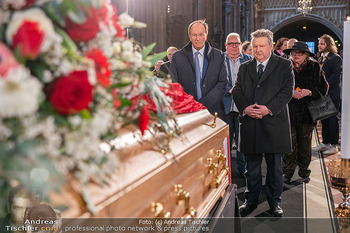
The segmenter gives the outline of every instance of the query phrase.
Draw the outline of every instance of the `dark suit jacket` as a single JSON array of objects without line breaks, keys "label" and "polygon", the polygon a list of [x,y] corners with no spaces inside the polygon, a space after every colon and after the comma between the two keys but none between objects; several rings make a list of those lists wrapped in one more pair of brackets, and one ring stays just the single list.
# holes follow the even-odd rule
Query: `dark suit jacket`
[{"label": "dark suit jacket", "polygon": [[[227,62],[227,53],[226,55],[226,62],[228,74],[228,85],[227,85],[223,99],[225,111],[225,114],[227,114],[230,112],[232,103],[233,103],[232,94],[229,93],[229,90],[231,90],[233,86],[234,83],[232,83],[232,74],[230,74],[229,65]],[[253,58],[249,55],[242,53],[242,58],[240,58],[240,64],[241,64],[252,59]]]},{"label": "dark suit jacket", "polygon": [[223,119],[224,113],[223,100],[222,100],[228,80],[224,53],[221,51],[211,47],[209,43],[206,42],[204,55],[202,83],[201,84],[202,98],[198,100],[197,98],[195,66],[192,51],[192,43],[190,42],[183,48],[173,54],[172,61],[170,67],[170,71],[175,81],[181,84],[186,93],[194,96],[194,99],[200,102],[208,109],[211,114],[218,112],[218,116]]},{"label": "dark suit jacket", "polygon": [[[340,99],[340,83],[342,71],[342,61],[341,57],[337,54],[331,53],[329,53],[324,62],[323,65],[322,69],[324,72],[326,79],[329,84],[329,91],[328,93],[333,101],[339,101]],[[321,56],[319,61],[323,60]]]},{"label": "dark suit jacket", "polygon": [[[236,83],[232,93],[236,105],[240,113],[240,126],[239,151],[249,154],[260,153],[283,153],[291,151],[291,144],[290,121],[289,116],[288,103],[292,97],[294,88],[294,75],[292,71],[292,65],[291,61],[276,55],[272,53],[269,61],[259,81],[257,75],[256,60],[254,59],[243,64],[240,67]],[[246,115],[242,116],[245,108],[255,103],[264,105],[272,112],[272,116],[269,114],[260,119],[254,119]]]}]

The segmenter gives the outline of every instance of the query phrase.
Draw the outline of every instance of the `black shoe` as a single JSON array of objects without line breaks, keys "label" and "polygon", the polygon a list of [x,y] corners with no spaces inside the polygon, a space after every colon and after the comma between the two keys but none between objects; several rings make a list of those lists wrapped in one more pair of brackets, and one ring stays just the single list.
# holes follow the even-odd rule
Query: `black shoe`
[{"label": "black shoe", "polygon": [[305,183],[309,183],[310,181],[310,177],[309,176],[307,177],[302,177],[302,181]]},{"label": "black shoe", "polygon": [[282,208],[279,206],[275,206],[271,208],[270,209],[269,211],[272,216],[277,217],[283,217],[284,214]]},{"label": "black shoe", "polygon": [[286,184],[291,184],[291,178],[287,177],[288,176],[283,176],[283,182]]},{"label": "black shoe", "polygon": [[239,209],[241,216],[245,216],[251,213],[257,208],[257,204],[255,204],[244,202],[244,204],[242,204],[239,208]]}]

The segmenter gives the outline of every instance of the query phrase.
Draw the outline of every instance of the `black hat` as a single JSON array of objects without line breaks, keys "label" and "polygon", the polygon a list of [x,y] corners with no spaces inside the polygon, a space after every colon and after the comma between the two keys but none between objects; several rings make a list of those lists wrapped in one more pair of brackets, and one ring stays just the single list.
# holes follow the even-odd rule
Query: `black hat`
[{"label": "black hat", "polygon": [[313,54],[310,49],[306,43],[302,41],[298,41],[296,42],[295,42],[293,46],[289,49],[287,49],[283,50],[283,53],[285,53],[289,55],[292,50],[299,50],[307,53],[311,56],[314,56],[314,52]]}]

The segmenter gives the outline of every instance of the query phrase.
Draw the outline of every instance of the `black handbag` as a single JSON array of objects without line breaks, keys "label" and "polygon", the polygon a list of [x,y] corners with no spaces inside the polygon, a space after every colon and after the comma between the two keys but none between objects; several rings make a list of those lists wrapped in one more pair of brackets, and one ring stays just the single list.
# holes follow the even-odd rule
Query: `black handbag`
[{"label": "black handbag", "polygon": [[338,114],[338,111],[333,102],[330,96],[324,96],[320,93],[321,94],[321,98],[316,100],[310,101],[312,102],[308,105],[308,109],[310,114],[313,121],[314,122],[325,119]]}]

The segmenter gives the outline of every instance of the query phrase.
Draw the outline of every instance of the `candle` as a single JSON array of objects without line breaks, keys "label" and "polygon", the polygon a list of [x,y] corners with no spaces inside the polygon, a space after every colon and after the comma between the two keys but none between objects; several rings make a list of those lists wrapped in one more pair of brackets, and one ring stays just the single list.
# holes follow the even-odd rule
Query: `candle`
[{"label": "candle", "polygon": [[345,125],[350,122],[350,79],[349,81],[350,73],[350,21],[344,21],[344,34],[343,39],[344,37],[343,50],[343,67],[342,90],[342,102],[341,125],[341,158],[346,159],[350,159],[350,126]]}]

